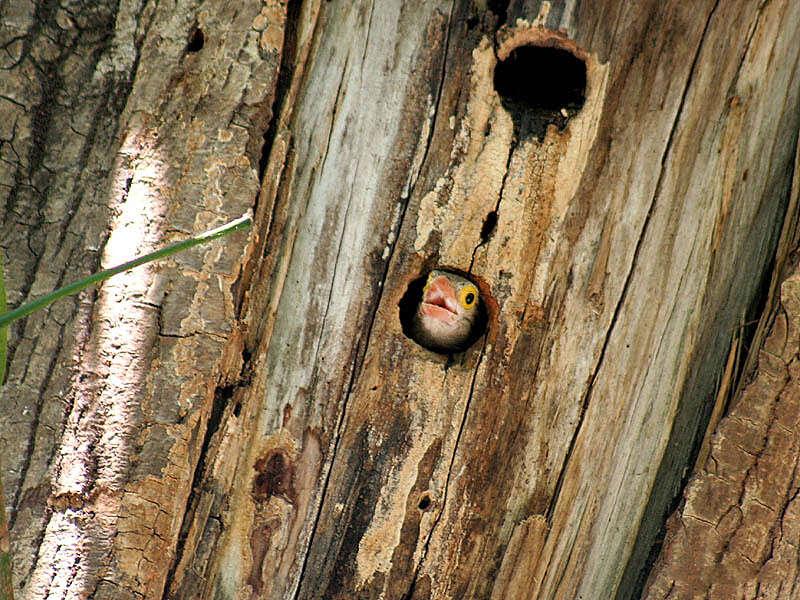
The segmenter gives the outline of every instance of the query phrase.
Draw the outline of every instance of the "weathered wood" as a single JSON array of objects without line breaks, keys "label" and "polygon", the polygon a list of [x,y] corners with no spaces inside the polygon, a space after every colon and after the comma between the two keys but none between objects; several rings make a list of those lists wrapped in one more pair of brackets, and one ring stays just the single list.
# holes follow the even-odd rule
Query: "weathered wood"
[{"label": "weathered wood", "polygon": [[[316,55],[325,59],[302,74],[307,88],[290,107],[300,142],[316,135],[327,141],[298,146],[277,203],[308,198],[305,212],[281,235],[295,246],[270,288],[280,290],[269,349],[256,374],[259,410],[256,442],[239,463],[230,531],[221,541],[216,590],[282,598],[299,585],[298,597],[376,596],[463,597],[605,597],[633,593],[662,516],[681,480],[681,468],[663,468],[686,463],[701,423],[734,326],[749,311],[774,246],[783,210],[795,115],[797,92],[790,59],[766,64],[770,85],[752,87],[771,39],[791,40],[787,31],[768,31],[788,5],[720,7],[642,4],[611,15],[595,6],[542,14],[501,32],[497,53],[502,58],[516,43],[544,42],[572,49],[588,63],[587,104],[562,133],[552,129],[544,140],[514,138],[514,124],[491,86],[496,53],[485,28],[492,24],[457,6],[446,26],[413,26],[441,37],[413,38],[404,19],[437,20],[415,10],[382,20],[362,6],[327,6]],[[493,298],[493,320],[487,340],[447,368],[445,360],[419,348],[402,335],[396,307],[409,282],[435,264],[471,270]],[[386,93],[434,65],[446,51],[439,97],[431,90],[431,116],[405,108],[424,105],[419,83],[404,88],[411,100],[386,102]],[[389,46],[394,68],[410,53],[422,66],[404,73],[386,69],[379,43]],[[479,235],[485,216],[497,208],[498,228],[485,244]],[[391,214],[393,206],[402,219],[376,228],[375,214]],[[389,230],[400,229],[394,250],[378,233]],[[549,34],[534,27],[542,22],[567,34]],[[377,257],[390,258],[385,278]],[[788,99],[777,106],[768,99],[771,93]],[[358,129],[356,119],[375,119]]]},{"label": "weathered wood", "polygon": [[752,348],[754,371],[747,369],[727,415],[714,428],[707,453],[686,488],[680,509],[669,518],[664,547],[650,575],[644,597],[650,599],[680,598],[701,595],[708,598],[794,598],[800,580],[798,569],[798,490],[797,466],[800,459],[800,438],[798,424],[800,417],[800,392],[797,381],[797,359],[800,349],[797,332],[800,315],[800,271],[796,254],[800,232],[797,228],[797,206],[800,201],[800,149],[798,145],[794,169],[794,180],[789,209],[795,216],[785,222],[770,294],[776,301],[768,301],[758,329],[768,335],[764,342],[757,333]]},{"label": "weathered wood", "polygon": [[[791,0],[728,2],[476,2],[309,2],[195,6],[98,7],[107,36],[64,56],[42,72],[72,81],[72,100],[48,108],[66,131],[68,106],[80,101],[87,135],[74,141],[90,173],[58,167],[59,139],[28,116],[47,104],[13,89],[3,130],[4,181],[16,182],[7,196],[3,248],[15,261],[16,301],[96,265],[109,210],[159,197],[144,244],[250,205],[256,193],[256,168],[264,167],[251,246],[231,245],[122,285],[27,321],[16,347],[3,408],[20,419],[2,423],[1,439],[17,441],[9,484],[15,554],[22,557],[20,580],[30,598],[76,592],[98,597],[243,598],[586,598],[631,597],[641,584],[648,555],[703,430],[734,326],[751,317],[782,225],[798,121],[798,7]],[[397,305],[411,282],[436,264],[470,272],[489,300],[488,336],[452,361],[423,349],[403,335]],[[494,66],[522,44],[561,48],[586,63],[586,103],[550,127],[497,95]],[[18,17],[23,37],[87,34],[56,14]],[[118,323],[130,324],[138,351],[118,352]],[[67,525],[90,553],[53,546]],[[107,104],[81,96],[114,99],[109,130],[90,126]],[[6,66],[20,78],[35,62],[23,51]],[[67,257],[86,248],[91,260],[78,266]],[[117,82],[93,97],[89,81]],[[120,226],[115,221],[105,252],[109,256]]]}]

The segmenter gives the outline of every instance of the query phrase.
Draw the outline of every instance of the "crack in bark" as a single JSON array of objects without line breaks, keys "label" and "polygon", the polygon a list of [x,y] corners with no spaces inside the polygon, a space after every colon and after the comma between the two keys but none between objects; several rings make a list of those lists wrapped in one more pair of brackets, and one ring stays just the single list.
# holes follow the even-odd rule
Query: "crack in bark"
[{"label": "crack in bark", "polygon": [[[446,61],[449,50],[455,0],[452,0],[445,35],[445,40],[434,110],[422,159],[417,167],[417,174],[412,178],[410,173],[407,192],[399,198],[400,209],[397,218],[390,228],[390,232],[396,229],[397,233],[388,245],[388,254],[384,262],[384,268],[369,312],[362,350],[362,341],[357,341],[349,383],[344,395],[334,436],[333,450],[328,463],[312,529],[309,535],[300,571],[292,598],[298,600],[308,563],[310,553],[325,503],[333,465],[338,454],[343,428],[350,399],[361,372],[383,293],[389,270],[400,235],[410,201],[414,191],[418,175],[427,157],[435,130],[441,96],[446,76]],[[338,90],[336,104],[340,101]]]},{"label": "crack in bark", "polygon": [[[349,54],[345,60],[340,79],[338,85],[329,123],[330,123],[326,142],[319,169],[323,170],[328,157],[332,138],[335,129],[334,125],[336,121],[336,116],[339,110],[342,94],[344,82],[350,62]],[[307,207],[312,194],[307,194],[305,207]]]},{"label": "crack in bark", "polygon": [[[297,32],[301,6],[303,2],[288,2],[286,9],[286,19],[284,25],[284,39],[283,43],[271,110],[272,115],[262,135],[263,141],[258,167],[258,180],[262,183],[275,138],[284,124],[285,106],[294,81],[298,63],[297,58],[298,45]],[[261,192],[259,188],[253,208],[255,214]],[[291,146],[290,141],[286,145]]]},{"label": "crack in bark", "polygon": [[[499,220],[499,210],[502,200],[508,175],[509,174],[511,161],[518,144],[516,140],[512,138],[511,144],[508,152],[505,171],[504,171],[494,208],[490,213],[494,212],[496,220]],[[485,239],[482,238],[474,248],[472,254],[469,267],[467,271],[470,275],[471,274],[477,252],[479,248],[487,244],[491,236],[491,232]],[[525,309],[527,311],[527,304]]]},{"label": "crack in bark", "polygon": [[419,562],[410,583],[404,600],[411,600],[418,577],[425,562],[434,533],[446,509],[448,492],[450,488],[450,481],[456,457],[458,453],[460,440],[465,429],[479,369],[485,355],[487,340],[484,335],[482,347],[472,375],[469,393],[466,400],[455,442],[452,450],[439,511],[431,526],[424,544]]},{"label": "crack in bark", "polygon": [[374,0],[370,4],[370,12],[367,27],[367,33],[364,44],[363,49],[361,60],[362,74],[363,72],[363,67],[367,53],[368,47],[369,47],[370,37],[372,30],[372,23],[374,12],[374,7],[375,3]]}]

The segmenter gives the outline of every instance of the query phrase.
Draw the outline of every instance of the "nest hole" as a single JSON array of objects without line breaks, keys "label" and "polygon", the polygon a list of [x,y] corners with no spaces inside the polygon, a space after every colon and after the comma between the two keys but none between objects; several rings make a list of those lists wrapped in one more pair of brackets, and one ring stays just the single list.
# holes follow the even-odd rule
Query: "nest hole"
[{"label": "nest hole", "polygon": [[450,356],[457,352],[462,352],[470,347],[487,332],[489,318],[487,307],[488,289],[464,272],[451,269],[436,268],[435,270],[448,272],[466,278],[478,288],[480,296],[480,300],[476,308],[477,312],[473,328],[462,348],[450,351],[444,351],[440,349],[431,347],[416,337],[414,329],[414,318],[423,295],[423,290],[431,270],[426,271],[420,276],[411,281],[398,304],[400,321],[403,334],[416,343],[435,353],[445,356]]},{"label": "nest hole", "polygon": [[204,32],[199,26],[195,26],[190,33],[188,39],[187,47],[187,51],[191,53],[199,52],[204,46]]},{"label": "nest hole", "polygon": [[562,130],[570,118],[582,108],[585,100],[587,76],[586,63],[570,51],[560,48],[548,46],[523,45],[512,50],[506,59],[498,62],[494,72],[494,86],[505,108],[509,111],[521,136],[534,135],[541,139],[546,134],[547,126],[551,124]]}]

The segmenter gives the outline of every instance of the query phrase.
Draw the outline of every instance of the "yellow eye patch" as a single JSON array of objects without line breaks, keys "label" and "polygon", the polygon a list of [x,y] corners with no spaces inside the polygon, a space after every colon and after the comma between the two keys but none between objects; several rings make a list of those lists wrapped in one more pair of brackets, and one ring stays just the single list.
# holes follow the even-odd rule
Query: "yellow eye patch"
[{"label": "yellow eye patch", "polygon": [[423,288],[423,293],[427,292],[436,274],[433,270],[428,276],[424,287]]},{"label": "yellow eye patch", "polygon": [[468,284],[461,288],[459,295],[459,300],[462,306],[466,309],[472,308],[476,305],[478,297],[478,290],[474,285]]}]

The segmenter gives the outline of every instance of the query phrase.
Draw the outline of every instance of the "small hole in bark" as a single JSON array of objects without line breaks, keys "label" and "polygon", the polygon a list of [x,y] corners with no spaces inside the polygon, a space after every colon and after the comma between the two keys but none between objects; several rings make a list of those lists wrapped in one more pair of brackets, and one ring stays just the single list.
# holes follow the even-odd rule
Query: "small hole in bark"
[{"label": "small hole in bark", "polygon": [[199,52],[204,46],[204,34],[202,29],[196,25],[190,33],[187,48],[188,52]]},{"label": "small hole in bark", "polygon": [[[435,269],[440,272],[449,273],[468,279],[478,291],[478,299],[474,309],[476,311],[473,325],[465,339],[455,344],[433,341],[420,330],[419,324],[416,318],[430,272],[426,272],[421,276],[410,282],[407,289],[398,304],[402,331],[404,335],[429,350],[444,355],[449,355],[466,350],[485,334],[488,324],[488,315],[484,296],[486,292],[465,273],[449,269]],[[463,300],[469,300],[469,291],[465,291]]]},{"label": "small hole in bark", "polygon": [[494,211],[489,212],[484,220],[480,235],[483,242],[487,242],[494,231],[496,227],[498,220],[498,215],[496,210],[492,210]]},{"label": "small hole in bark", "polygon": [[489,0],[487,3],[487,8],[495,14],[498,18],[498,22],[500,25],[504,24],[507,18],[507,13],[509,4],[509,0]]},{"label": "small hole in bark", "polygon": [[570,117],[583,107],[586,89],[586,63],[567,50],[546,46],[523,45],[512,50],[507,58],[496,65],[494,75],[494,86],[504,106],[510,113],[520,136],[534,135],[540,139],[544,137],[548,125],[553,124],[559,129],[564,129]]},{"label": "small hole in bark", "polygon": [[424,492],[421,496],[418,503],[418,508],[423,511],[425,511],[429,509],[431,505],[431,498],[429,492]]}]

